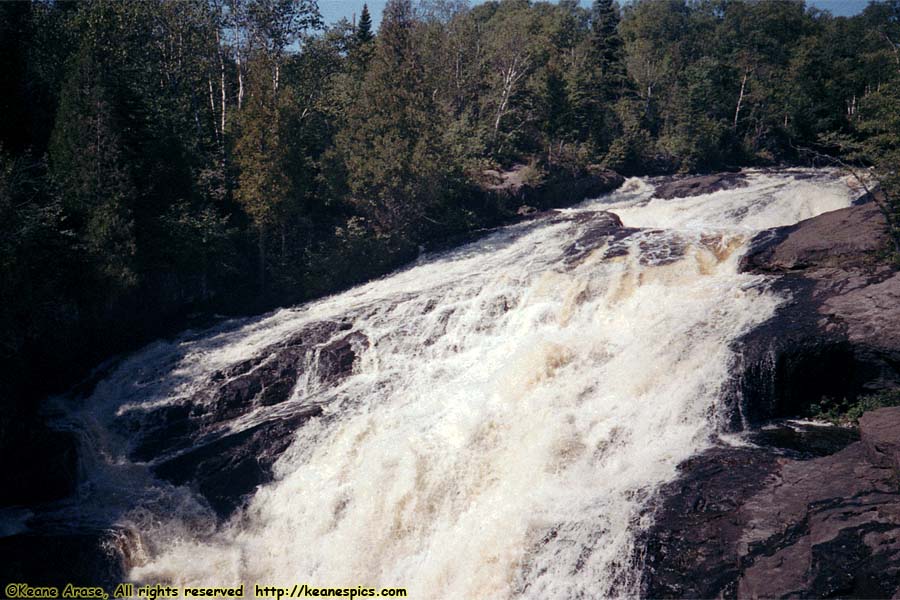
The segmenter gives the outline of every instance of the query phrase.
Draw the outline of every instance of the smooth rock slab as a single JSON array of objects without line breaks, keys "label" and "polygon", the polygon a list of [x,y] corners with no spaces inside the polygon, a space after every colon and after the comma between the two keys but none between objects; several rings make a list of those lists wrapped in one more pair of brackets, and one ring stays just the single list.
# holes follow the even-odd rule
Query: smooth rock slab
[{"label": "smooth rock slab", "polygon": [[[316,389],[332,387],[351,374],[357,359],[357,351],[370,343],[365,335],[353,330],[350,321],[323,321],[310,324],[285,340],[263,349],[254,356],[210,375],[204,386],[183,403],[163,406],[151,411],[123,418],[123,425],[132,431],[137,442],[131,452],[131,459],[149,463],[155,475],[173,484],[187,486],[201,495],[219,516],[228,518],[261,485],[272,479],[271,466],[290,444],[297,429],[309,419],[322,414],[322,406],[304,403],[302,398],[293,398],[294,388],[301,375],[308,374]],[[263,408],[278,405],[278,414],[246,428],[232,431],[233,422]]]},{"label": "smooth rock slab", "polygon": [[292,417],[264,422],[239,432],[223,436],[204,444],[199,445],[154,467],[154,473],[159,477],[177,485],[187,485],[200,493],[219,516],[226,517],[233,513],[258,486],[271,480],[271,466],[290,444],[297,429],[309,419],[323,413],[320,406],[310,406],[299,411]]},{"label": "smooth rock slab", "polygon": [[715,448],[681,465],[682,476],[661,491],[661,504],[655,512],[655,524],[643,535],[642,548],[645,556],[641,596],[657,598],[682,597],[770,598],[777,597],[856,597],[889,598],[900,590],[900,497],[894,472],[869,462],[864,442],[855,442],[834,455],[806,460],[791,459],[779,450],[763,448]]},{"label": "smooth rock slab", "polygon": [[[747,439],[761,445],[750,447],[716,447],[681,464],[679,478],[661,489],[653,513],[655,524],[644,534],[638,549],[643,557],[642,595],[647,597],[806,598],[813,597],[900,598],[900,407],[867,412],[860,420],[860,442],[829,427],[825,438],[815,435],[815,427],[785,432],[783,425],[748,432]],[[874,203],[864,202],[786,227],[760,233],[742,260],[742,270],[779,276],[771,286],[786,299],[771,319],[736,341],[734,379],[725,394],[735,417],[722,426],[727,429],[765,426],[772,418],[802,416],[825,398],[853,400],[871,392],[900,388],[900,273],[883,261],[888,242],[884,220]]]},{"label": "smooth rock slab", "polygon": [[861,439],[870,461],[881,467],[892,469],[896,477],[900,478],[900,407],[892,407],[890,408],[883,408],[868,412],[860,418]]},{"label": "smooth rock slab", "polygon": [[720,173],[708,175],[688,177],[667,182],[657,185],[654,194],[655,198],[668,199],[697,196],[725,190],[743,187],[747,185],[746,176],[741,173]]},{"label": "smooth rock slab", "polygon": [[[738,363],[729,401],[749,425],[763,424],[767,419],[801,415],[823,398],[855,400],[859,396],[900,387],[900,273],[882,260],[888,247],[887,226],[877,206],[871,201],[807,219],[793,226],[760,232],[741,261],[741,270],[778,276],[772,288],[787,299],[770,320],[745,335],[734,344]],[[729,426],[740,427],[740,419]]]}]

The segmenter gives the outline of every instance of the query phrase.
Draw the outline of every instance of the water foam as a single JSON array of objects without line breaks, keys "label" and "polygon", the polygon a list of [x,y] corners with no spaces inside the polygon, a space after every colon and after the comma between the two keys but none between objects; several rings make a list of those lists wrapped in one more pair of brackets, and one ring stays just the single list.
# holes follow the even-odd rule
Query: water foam
[{"label": "water foam", "polygon": [[[296,402],[322,401],[325,413],[299,429],[291,447],[276,464],[276,481],[259,489],[247,508],[226,524],[216,524],[196,501],[175,497],[170,487],[134,476],[143,491],[138,509],[122,510],[117,522],[137,532],[143,545],[130,576],[137,580],[185,585],[306,582],[318,586],[403,586],[416,598],[558,597],[632,595],[636,592],[635,536],[647,523],[646,504],[656,488],[673,477],[678,463],[708,445],[714,432],[717,403],[732,361],[729,342],[771,315],[781,300],[767,290],[764,277],[737,273],[737,263],[749,237],[758,229],[787,224],[850,204],[851,191],[833,172],[749,173],[748,187],[674,201],[652,199],[652,183],[633,178],[618,192],[568,210],[575,213],[606,209],[620,215],[626,226],[648,228],[618,242],[620,252],[604,244],[567,263],[564,252],[585,227],[575,219],[516,225],[455,251],[423,258],[413,267],[325,300],[153,345],[123,362],[97,389],[81,415],[101,431],[118,415],[184,401],[211,372],[250,357],[305,325],[320,319],[347,318],[370,340],[351,376],[335,388],[324,391],[303,380],[294,391]],[[95,467],[95,480],[121,477],[128,436],[106,431],[106,465]],[[234,426],[250,426],[261,414]]]}]

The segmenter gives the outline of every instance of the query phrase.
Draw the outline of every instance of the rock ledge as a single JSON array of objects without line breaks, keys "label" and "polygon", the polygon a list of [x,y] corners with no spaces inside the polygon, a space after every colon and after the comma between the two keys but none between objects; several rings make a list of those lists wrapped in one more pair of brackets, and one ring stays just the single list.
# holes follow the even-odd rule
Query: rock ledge
[{"label": "rock ledge", "polygon": [[727,395],[733,416],[723,429],[757,428],[745,433],[752,446],[733,447],[720,444],[680,465],[680,478],[663,487],[653,508],[654,525],[644,533],[639,545],[643,562],[641,594],[648,597],[900,597],[900,407],[871,411],[861,417],[858,442],[852,430],[772,420],[802,415],[823,398],[854,400],[866,394],[900,388],[900,273],[881,260],[888,245],[885,222],[874,203],[863,203],[758,235],[742,262],[743,271],[777,274],[773,289],[787,298],[772,319],[738,340],[734,379]]}]

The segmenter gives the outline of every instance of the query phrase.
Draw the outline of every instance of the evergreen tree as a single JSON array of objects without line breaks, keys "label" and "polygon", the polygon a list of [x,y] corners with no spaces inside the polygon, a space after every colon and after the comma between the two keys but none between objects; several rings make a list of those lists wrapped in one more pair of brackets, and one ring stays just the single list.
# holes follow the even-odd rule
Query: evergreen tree
[{"label": "evergreen tree", "polygon": [[576,2],[425,0],[416,12],[409,0],[389,0],[377,36],[366,5],[356,26],[344,19],[322,35],[310,35],[321,22],[315,0],[155,0],[151,2],[0,2],[0,280],[10,283],[0,294],[0,325],[8,364],[21,364],[28,344],[46,352],[51,339],[77,339],[115,315],[138,314],[120,330],[185,310],[194,302],[217,301],[246,309],[250,290],[235,291],[235,283],[258,275],[266,300],[297,301],[382,272],[422,241],[499,222],[510,208],[479,193],[460,193],[496,163],[531,162],[578,168],[599,160],[635,176],[655,171],[692,171],[796,159],[794,148],[817,143],[855,165],[874,166],[896,233],[900,219],[900,1],[873,2],[860,16],[834,18],[797,0],[774,2],[743,0],[629,0],[620,11],[615,0],[595,0],[589,11]]},{"label": "evergreen tree", "polygon": [[371,18],[367,4],[364,3],[356,29],[356,40],[361,45],[367,44],[373,40],[374,36],[372,30],[372,23]]},{"label": "evergreen tree", "polygon": [[88,252],[95,260],[101,274],[114,285],[127,288],[136,282],[134,258],[136,250],[133,214],[133,206],[137,193],[125,161],[119,132],[121,127],[115,118],[101,71],[89,47],[85,45],[71,63],[69,76],[63,88],[56,126],[52,134],[50,150],[51,172],[62,194],[62,205],[71,226]]},{"label": "evergreen tree", "polygon": [[622,92],[627,81],[624,64],[624,45],[618,30],[620,19],[617,5],[614,0],[594,0],[591,11],[590,54],[591,64],[596,71],[598,88],[606,98],[613,98]]},{"label": "evergreen tree", "polygon": [[[548,158],[552,163],[554,151],[559,153],[563,144],[568,138],[572,128],[572,117],[565,82],[556,68],[548,68],[544,82],[543,97],[544,112],[545,116],[543,120],[545,133],[548,137]],[[558,144],[558,148],[554,149],[554,143]]]},{"label": "evergreen tree", "polygon": [[299,40],[306,31],[320,27],[321,21],[317,6],[313,0],[253,0],[247,7],[249,36],[253,45],[247,50],[246,81],[250,92],[239,117],[239,133],[235,142],[235,160],[240,171],[235,197],[252,222],[257,239],[257,274],[261,296],[268,292],[268,273],[270,269],[269,238],[274,235],[280,243],[279,262],[284,265],[288,252],[287,234],[288,214],[296,211],[296,200],[288,163],[289,151],[289,137],[284,130],[290,118],[286,113],[291,106],[291,92],[283,83],[283,70],[288,47]]},{"label": "evergreen tree", "polygon": [[589,137],[601,152],[605,152],[619,132],[619,125],[613,108],[626,91],[628,82],[625,65],[624,45],[618,29],[620,19],[617,6],[613,0],[595,0],[591,8],[590,31],[586,40],[586,58],[572,88],[572,102],[577,114],[576,118],[589,132]]},{"label": "evergreen tree", "polygon": [[414,229],[439,196],[441,174],[446,167],[440,159],[440,138],[435,117],[437,113],[432,95],[426,86],[414,36],[415,23],[410,0],[389,0],[385,9],[374,54],[362,88],[360,100],[351,107],[346,123],[337,140],[347,173],[347,186],[356,205],[375,220],[383,234],[397,233],[401,239],[414,234]]}]

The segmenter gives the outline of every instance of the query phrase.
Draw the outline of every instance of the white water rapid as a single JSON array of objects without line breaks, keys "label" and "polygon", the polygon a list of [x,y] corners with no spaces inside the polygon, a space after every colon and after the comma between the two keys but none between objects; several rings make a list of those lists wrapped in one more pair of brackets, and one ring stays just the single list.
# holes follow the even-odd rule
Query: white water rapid
[{"label": "white water rapid", "polygon": [[[74,418],[88,432],[99,454],[85,466],[98,508],[117,525],[134,532],[130,576],[138,582],[202,585],[254,584],[408,588],[410,598],[561,598],[635,595],[640,566],[634,551],[635,536],[648,524],[647,503],[659,486],[675,477],[677,464],[710,444],[715,434],[721,393],[733,360],[730,342],[769,317],[782,300],[768,290],[766,277],[738,273],[738,261],[753,233],[847,206],[856,194],[835,171],[788,170],[774,173],[748,172],[748,186],[698,197],[668,200],[652,199],[653,183],[633,178],[616,192],[549,217],[504,228],[457,250],[422,257],[417,264],[376,281],[309,304],[156,343],[124,359],[102,380]],[[254,409],[225,423],[232,432],[315,402],[324,412],[297,429],[289,448],[275,463],[275,480],[259,488],[246,507],[223,524],[190,492],[153,479],[146,465],[128,460],[129,434],[117,424],[122,417],[188,401],[213,373],[252,357],[309,324],[324,320],[349,321],[360,335],[352,374],[329,386],[306,370],[298,377],[289,402]],[[626,227],[642,228],[621,239],[585,237],[599,209],[617,213]]]}]

